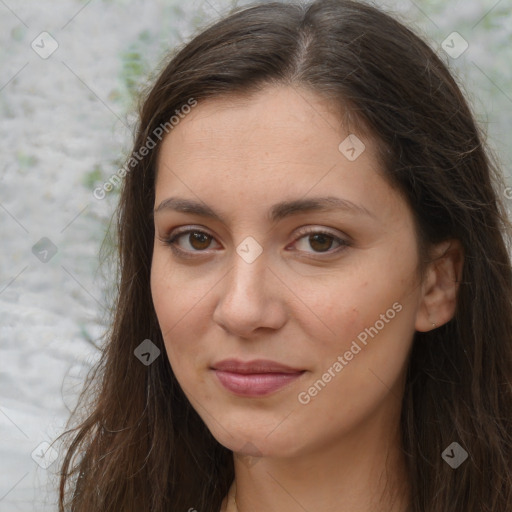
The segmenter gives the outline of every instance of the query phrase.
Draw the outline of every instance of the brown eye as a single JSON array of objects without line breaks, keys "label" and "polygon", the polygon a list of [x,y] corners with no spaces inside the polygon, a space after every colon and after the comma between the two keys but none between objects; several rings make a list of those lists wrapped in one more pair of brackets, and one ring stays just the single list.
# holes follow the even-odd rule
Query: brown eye
[{"label": "brown eye", "polygon": [[211,246],[214,237],[203,231],[195,229],[181,230],[172,235],[167,239],[163,240],[166,245],[168,245],[175,250],[184,253],[190,253],[190,254],[203,252]]},{"label": "brown eye", "polygon": [[335,237],[320,233],[318,234],[314,234],[309,236],[309,243],[311,247],[318,252],[323,252],[328,251],[331,247]]},{"label": "brown eye", "polygon": [[299,231],[299,235],[302,235],[295,242],[296,249],[300,252],[312,254],[334,254],[350,246],[350,243],[339,237],[326,231],[314,230],[307,228]]},{"label": "brown eye", "polygon": [[202,232],[189,232],[189,242],[192,247],[197,250],[202,250],[207,249],[211,242],[212,237]]}]

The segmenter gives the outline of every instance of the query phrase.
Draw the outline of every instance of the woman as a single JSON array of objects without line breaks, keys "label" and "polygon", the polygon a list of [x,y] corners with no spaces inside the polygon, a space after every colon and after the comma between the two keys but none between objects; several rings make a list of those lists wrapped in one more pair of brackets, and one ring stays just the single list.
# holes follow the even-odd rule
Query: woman
[{"label": "woman", "polygon": [[86,511],[300,511],[507,511],[512,509],[512,317],[508,219],[498,193],[505,188],[502,176],[490,160],[465,99],[440,59],[411,30],[371,6],[345,0],[320,0],[303,6],[270,2],[240,10],[203,31],[177,53],[162,72],[142,105],[138,133],[125,179],[118,212],[120,282],[114,320],[101,364],[89,381],[92,399],[89,417],[77,428],[62,469],[60,510]]}]

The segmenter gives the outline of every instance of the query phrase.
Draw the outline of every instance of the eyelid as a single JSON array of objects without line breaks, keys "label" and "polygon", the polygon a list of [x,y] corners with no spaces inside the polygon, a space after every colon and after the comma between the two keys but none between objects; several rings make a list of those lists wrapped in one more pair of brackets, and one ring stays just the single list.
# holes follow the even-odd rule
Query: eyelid
[{"label": "eyelid", "polygon": [[158,237],[161,242],[170,247],[172,251],[181,255],[187,258],[194,258],[201,255],[201,253],[209,254],[209,250],[199,251],[192,251],[180,248],[175,242],[177,239],[184,235],[192,233],[201,233],[215,240],[216,240],[215,236],[210,233],[202,227],[196,227],[188,225],[176,228],[177,229],[172,230],[170,234],[164,237]]},{"label": "eyelid", "polygon": [[322,226],[317,225],[311,226],[304,226],[298,229],[295,235],[295,240],[291,243],[294,244],[303,238],[308,235],[322,234],[333,238],[335,242],[339,243],[339,247],[324,252],[304,251],[295,251],[298,253],[304,253],[308,254],[308,258],[324,259],[336,255],[348,247],[352,246],[352,240],[347,236],[342,234],[341,236],[330,229]]},{"label": "eyelid", "polygon": [[185,226],[179,227],[171,231],[172,232],[168,235],[168,239],[175,239],[181,235],[186,234],[193,232],[201,233],[206,235],[212,238],[216,238],[214,236],[202,227],[196,227],[192,225]]},{"label": "eyelid", "polygon": [[[343,240],[341,237],[346,235],[341,234],[338,232],[335,233],[331,228],[327,228],[319,225],[309,225],[307,226],[303,226],[297,229],[296,235],[301,237],[308,234],[326,234],[335,238],[339,240],[346,241],[348,244],[348,240]],[[297,241],[298,237],[294,240]]]}]

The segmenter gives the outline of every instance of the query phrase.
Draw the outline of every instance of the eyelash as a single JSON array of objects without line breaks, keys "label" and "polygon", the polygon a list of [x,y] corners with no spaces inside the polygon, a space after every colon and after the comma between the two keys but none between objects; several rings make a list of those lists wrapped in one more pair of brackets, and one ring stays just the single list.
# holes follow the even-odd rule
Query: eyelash
[{"label": "eyelash", "polygon": [[[198,229],[193,229],[189,228],[187,229],[179,230],[167,238],[159,238],[161,242],[170,247],[174,253],[185,258],[194,258],[199,257],[199,254],[207,251],[197,250],[191,251],[182,249],[176,245],[176,241],[183,236],[188,234],[195,233],[201,234],[214,239],[214,237],[205,231]],[[324,235],[341,245],[334,250],[330,250],[323,252],[313,252],[308,254],[324,255],[327,255],[331,256],[345,249],[351,245],[347,240],[342,239],[327,231],[318,230],[314,230],[310,228],[301,228],[297,234],[298,238],[295,239],[295,243],[309,235]]]}]

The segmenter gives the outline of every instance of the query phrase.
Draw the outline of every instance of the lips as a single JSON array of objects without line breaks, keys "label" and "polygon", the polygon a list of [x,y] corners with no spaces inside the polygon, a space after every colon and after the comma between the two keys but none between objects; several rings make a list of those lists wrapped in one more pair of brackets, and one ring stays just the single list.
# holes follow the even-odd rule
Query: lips
[{"label": "lips", "polygon": [[300,377],[306,371],[298,369],[273,361],[260,359],[245,362],[229,358],[213,365],[212,369],[221,385],[231,392],[239,396],[248,397],[259,397],[267,395],[274,392]]},{"label": "lips", "polygon": [[269,360],[259,359],[246,362],[234,359],[227,359],[214,364],[212,369],[242,374],[282,373],[299,373],[305,370],[298,369]]}]

